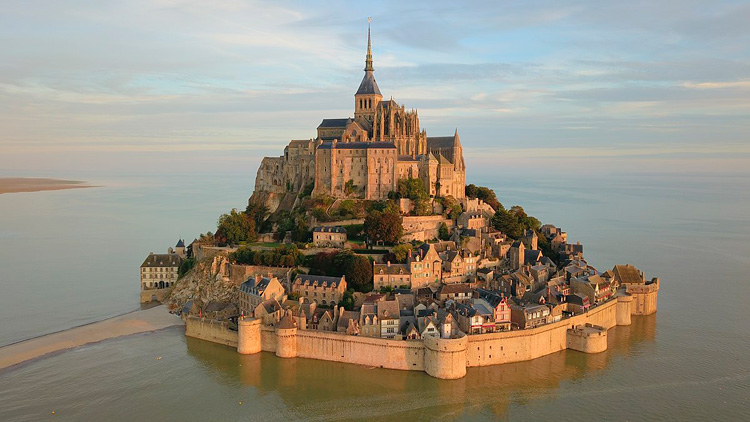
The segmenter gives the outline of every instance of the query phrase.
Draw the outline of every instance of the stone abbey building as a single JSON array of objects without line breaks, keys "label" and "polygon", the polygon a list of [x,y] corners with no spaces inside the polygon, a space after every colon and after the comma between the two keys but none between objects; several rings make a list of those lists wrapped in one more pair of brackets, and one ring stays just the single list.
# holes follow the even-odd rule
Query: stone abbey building
[{"label": "stone abbey building", "polygon": [[465,166],[462,149],[457,130],[452,136],[428,137],[426,131],[419,126],[419,117],[416,110],[408,110],[391,99],[385,102],[374,77],[370,33],[368,28],[368,45],[363,79],[354,97],[354,117],[324,119],[318,127],[316,137],[308,140],[293,140],[285,147],[283,157],[264,157],[257,173],[254,196],[270,205],[272,211],[282,205],[291,206],[300,191],[313,184],[313,195],[323,194],[338,198],[385,199],[390,191],[396,190],[399,179],[418,178],[423,182],[426,191],[433,196],[452,196],[458,199],[465,197]]}]

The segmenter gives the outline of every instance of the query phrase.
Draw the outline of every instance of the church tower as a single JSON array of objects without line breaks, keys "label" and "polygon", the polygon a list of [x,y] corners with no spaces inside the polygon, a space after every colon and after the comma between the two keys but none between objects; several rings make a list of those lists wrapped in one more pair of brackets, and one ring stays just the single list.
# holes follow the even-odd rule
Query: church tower
[{"label": "church tower", "polygon": [[382,99],[382,95],[375,80],[373,73],[374,71],[373,66],[371,46],[370,25],[369,26],[370,18],[368,18],[368,42],[366,58],[365,75],[355,95],[355,121],[361,122],[366,121],[368,124],[366,126],[369,132],[372,127],[376,110],[378,105]]}]

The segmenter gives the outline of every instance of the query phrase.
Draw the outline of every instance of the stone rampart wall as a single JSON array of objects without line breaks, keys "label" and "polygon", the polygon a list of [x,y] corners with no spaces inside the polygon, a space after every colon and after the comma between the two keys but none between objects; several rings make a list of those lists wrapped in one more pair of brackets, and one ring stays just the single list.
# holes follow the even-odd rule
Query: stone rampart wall
[{"label": "stone rampart wall", "polygon": [[467,353],[467,366],[472,367],[509,363],[530,360],[566,349],[567,345],[567,330],[571,327],[588,323],[601,326],[607,329],[616,326],[617,300],[612,300],[588,311],[587,313],[575,316],[550,324],[531,329],[468,336]]},{"label": "stone rampart wall", "polygon": [[185,322],[186,326],[185,336],[191,337],[209,341],[233,347],[238,347],[238,331],[229,330],[226,323],[209,319],[192,316],[188,316]]},{"label": "stone rampart wall", "polygon": [[140,297],[140,303],[147,303],[155,301],[160,303],[165,299],[172,290],[171,288],[165,288],[163,289],[153,289],[141,290]]},{"label": "stone rampart wall", "polygon": [[[621,295],[580,315],[532,329],[466,336],[456,339],[429,338],[423,341],[415,340],[407,341],[351,336],[340,333],[309,330],[281,329],[240,322],[240,333],[243,353],[254,353],[260,350],[274,353],[281,357],[299,357],[349,363],[400,370],[422,370],[435,377],[445,379],[455,379],[465,375],[467,367],[484,366],[530,360],[563,350],[570,347],[588,353],[596,353],[606,350],[606,330],[617,325],[630,325],[629,315],[636,312],[632,305],[635,299],[628,295]],[[238,346],[238,335],[228,330],[224,324],[188,317],[186,335],[224,344]],[[250,344],[259,341],[260,345]]]}]

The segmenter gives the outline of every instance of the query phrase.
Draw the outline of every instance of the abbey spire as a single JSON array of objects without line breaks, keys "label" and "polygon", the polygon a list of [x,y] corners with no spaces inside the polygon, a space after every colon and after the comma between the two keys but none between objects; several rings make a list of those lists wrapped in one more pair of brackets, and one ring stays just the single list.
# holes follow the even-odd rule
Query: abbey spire
[{"label": "abbey spire", "polygon": [[373,74],[374,70],[373,66],[371,40],[370,19],[368,17],[368,42],[366,58],[366,65],[364,70],[365,74],[355,95],[355,120],[365,121],[368,123],[363,125],[370,133],[372,129],[371,126],[378,105],[382,99],[382,95],[376,82]]},{"label": "abbey spire", "polygon": [[374,71],[373,66],[372,58],[371,45],[371,39],[370,22],[371,18],[368,18],[368,42],[366,58],[366,66],[364,70],[365,72],[370,71],[370,72]]}]

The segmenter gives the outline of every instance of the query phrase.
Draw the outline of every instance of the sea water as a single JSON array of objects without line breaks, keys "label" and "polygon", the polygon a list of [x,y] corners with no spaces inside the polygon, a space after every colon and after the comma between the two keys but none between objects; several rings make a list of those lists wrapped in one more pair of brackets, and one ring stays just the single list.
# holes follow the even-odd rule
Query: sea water
[{"label": "sea water", "polygon": [[[44,358],[0,373],[0,421],[79,420],[532,420],[750,420],[750,331],[747,327],[750,286],[750,174],[641,174],[633,172],[592,176],[572,174],[478,174],[471,181],[494,188],[505,207],[519,204],[543,222],[556,224],[568,232],[569,241],[581,241],[588,262],[603,271],[617,264],[630,263],[662,281],[657,314],[633,319],[633,325],[609,330],[609,350],[593,356],[567,350],[528,362],[470,369],[464,379],[448,381],[434,379],[424,374],[302,359],[283,360],[269,353],[242,357],[230,348],[184,337],[182,330],[176,328],[101,342]],[[178,175],[88,175],[85,179],[101,188],[0,195],[0,346],[138,309],[139,266],[149,251],[163,252],[182,236],[188,243],[201,232],[214,230],[219,213],[243,207],[252,188],[251,179],[229,174],[203,172]]]}]

